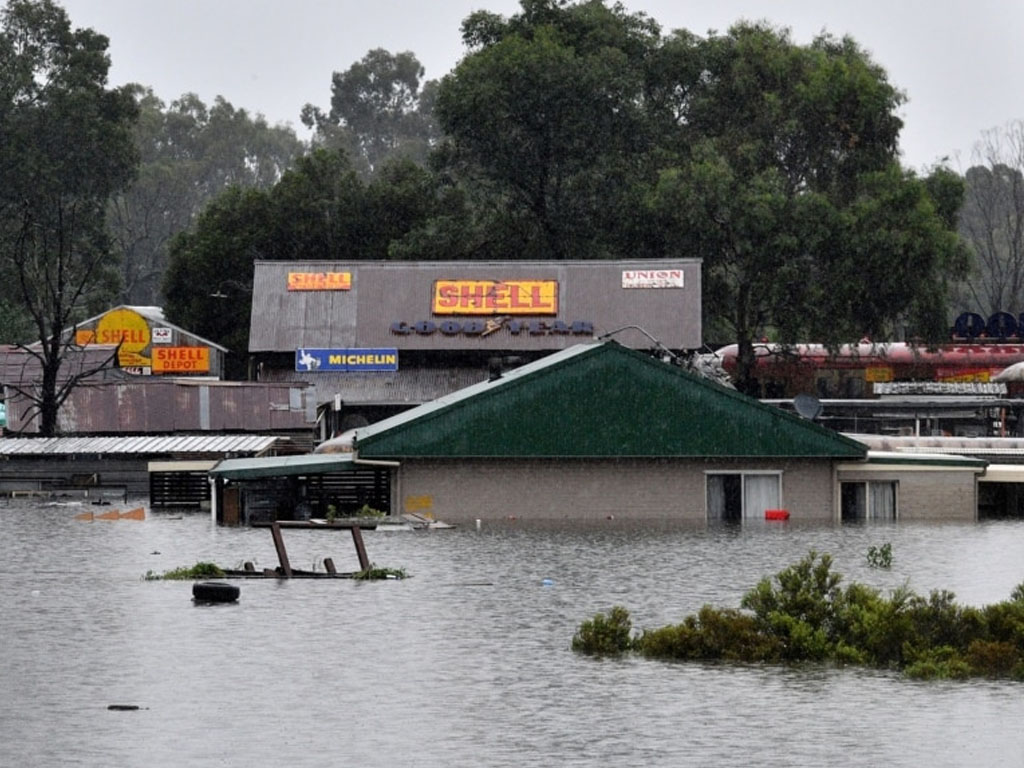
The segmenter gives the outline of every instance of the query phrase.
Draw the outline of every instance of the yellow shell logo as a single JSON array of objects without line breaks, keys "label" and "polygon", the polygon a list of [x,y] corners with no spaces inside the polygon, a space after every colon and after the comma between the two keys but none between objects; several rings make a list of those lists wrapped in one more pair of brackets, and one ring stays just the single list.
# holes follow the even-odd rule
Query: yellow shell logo
[{"label": "yellow shell logo", "polygon": [[121,345],[118,354],[121,367],[134,366],[150,366],[150,358],[140,354],[149,347],[151,338],[149,325],[145,319],[135,311],[127,309],[115,309],[102,316],[97,323],[94,343],[108,345]]}]

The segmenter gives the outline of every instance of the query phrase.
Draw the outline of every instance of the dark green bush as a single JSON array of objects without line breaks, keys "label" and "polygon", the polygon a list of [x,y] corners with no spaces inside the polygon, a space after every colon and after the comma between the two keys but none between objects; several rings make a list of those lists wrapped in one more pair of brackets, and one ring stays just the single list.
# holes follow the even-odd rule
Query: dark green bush
[{"label": "dark green bush", "polygon": [[855,583],[840,589],[841,576],[831,571],[831,557],[813,553],[771,578],[764,578],[741,599],[741,610],[716,608],[707,605],[678,624],[644,631],[632,641],[629,614],[621,605],[582,624],[572,641],[573,650],[596,654],[620,654],[631,649],[650,659],[762,662],[797,661],[827,661],[903,670],[908,676],[920,679],[961,679],[972,676],[1024,680],[1024,583],[1015,588],[1009,601],[979,609],[958,605],[952,592],[936,590],[926,598],[915,594],[905,585],[894,590],[887,599],[874,588]]},{"label": "dark green bush", "polygon": [[970,676],[970,666],[955,650],[947,646],[929,649],[904,668],[904,674],[911,678],[927,680],[936,679],[964,679]]},{"label": "dark green bush", "polygon": [[219,578],[225,576],[225,571],[215,564],[210,562],[198,562],[192,567],[181,567],[159,574],[148,570],[144,577],[145,580],[195,580],[209,578]]},{"label": "dark green bush", "polygon": [[608,614],[598,613],[590,620],[583,622],[572,639],[572,650],[592,655],[619,655],[630,649],[632,642],[631,637],[632,625],[628,611],[624,607],[614,606]]},{"label": "dark green bush", "polygon": [[706,605],[700,610],[698,615],[688,617],[680,624],[643,632],[634,642],[635,649],[646,657],[667,659],[686,660],[770,661],[780,661],[782,648],[777,639],[760,631],[758,622],[754,617],[733,609],[716,609]]},{"label": "dark green bush", "polygon": [[966,660],[971,669],[972,674],[992,678],[1015,677],[1015,671],[1021,666],[1022,660],[1021,654],[1014,644],[1001,641],[989,641],[977,639],[970,643],[966,653]]}]

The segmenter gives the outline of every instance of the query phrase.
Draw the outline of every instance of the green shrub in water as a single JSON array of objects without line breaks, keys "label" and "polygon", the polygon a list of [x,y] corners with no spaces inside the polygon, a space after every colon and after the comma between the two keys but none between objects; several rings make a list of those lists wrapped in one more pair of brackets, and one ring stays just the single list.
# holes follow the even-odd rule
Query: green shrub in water
[{"label": "green shrub in water", "polygon": [[731,661],[778,661],[782,654],[782,646],[778,639],[759,631],[759,622],[753,617],[734,609],[717,609],[705,604],[696,616],[689,616],[682,623],[653,630],[645,630],[634,642],[634,647],[640,654],[648,657],[680,660]]},{"label": "green shrub in water", "polygon": [[572,639],[572,649],[578,652],[593,655],[618,655],[630,649],[632,624],[628,611],[624,607],[614,606],[608,614],[598,613],[591,619],[583,622]]},{"label": "green shrub in water", "polygon": [[164,572],[161,576],[152,571],[148,571],[144,578],[148,580],[196,580],[208,578],[217,578],[225,576],[225,571],[215,564],[208,562],[198,562],[192,567],[182,567]]},{"label": "green shrub in water", "polygon": [[1024,680],[1024,583],[1014,589],[1010,600],[980,609],[957,605],[952,592],[937,590],[922,598],[903,585],[885,597],[876,589],[855,582],[842,589],[840,576],[831,570],[832,558],[812,552],[801,561],[760,582],[741,599],[741,610],[704,607],[678,624],[644,631],[631,641],[631,624],[625,607],[614,607],[608,616],[600,614],[582,624],[571,642],[575,651],[613,656],[631,650],[651,659],[762,662],[825,661],[897,669],[916,679],[959,679],[981,677]]},{"label": "green shrub in water", "polygon": [[356,580],[367,580],[406,579],[407,575],[404,569],[383,568],[372,565],[368,568],[357,572],[353,574],[352,578]]},{"label": "green shrub in water", "polygon": [[872,567],[888,569],[892,566],[892,550],[891,543],[886,542],[882,547],[870,546],[867,553],[867,562]]}]

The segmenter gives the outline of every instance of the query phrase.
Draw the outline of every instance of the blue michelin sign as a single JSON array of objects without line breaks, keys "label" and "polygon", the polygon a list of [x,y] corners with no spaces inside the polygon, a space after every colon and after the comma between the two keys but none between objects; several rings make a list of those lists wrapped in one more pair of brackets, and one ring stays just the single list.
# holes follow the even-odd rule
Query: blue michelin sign
[{"label": "blue michelin sign", "polygon": [[398,350],[394,348],[370,349],[320,349],[300,348],[296,350],[295,370],[301,372],[398,371]]}]

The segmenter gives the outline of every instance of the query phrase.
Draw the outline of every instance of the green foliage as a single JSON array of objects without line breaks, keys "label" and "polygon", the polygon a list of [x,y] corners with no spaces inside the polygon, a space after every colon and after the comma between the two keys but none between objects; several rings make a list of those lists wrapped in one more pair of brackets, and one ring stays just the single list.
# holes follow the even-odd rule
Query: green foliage
[{"label": "green foliage", "polygon": [[437,211],[431,173],[404,159],[385,164],[369,184],[360,179],[344,152],[322,149],[300,158],[269,191],[232,186],[213,200],[199,216],[193,229],[180,234],[170,245],[169,263],[164,280],[165,309],[168,320],[225,346],[235,354],[229,357],[232,378],[245,378],[251,310],[253,263],[259,259],[379,260],[387,258],[390,245],[402,239]]},{"label": "green foliage", "polygon": [[[122,302],[128,304],[162,305],[161,282],[167,268],[169,245],[174,236],[190,227],[207,204],[230,187],[270,189],[305,148],[290,127],[269,126],[262,116],[252,116],[218,96],[209,108],[196,94],[186,94],[166,106],[150,89],[135,85],[133,92],[141,110],[133,138],[141,160],[137,176],[129,188],[113,199],[106,213],[113,245],[121,258]],[[235,279],[246,280],[244,273]]]},{"label": "green foliage", "polygon": [[971,669],[967,662],[954,649],[947,646],[941,646],[933,649],[929,649],[905,667],[904,674],[910,678],[926,680],[943,679],[964,679],[972,675]]},{"label": "green foliage", "polygon": [[373,564],[368,568],[354,573],[352,579],[363,581],[382,580],[400,580],[408,577],[404,569],[384,568]]},{"label": "green foliage", "polygon": [[573,637],[571,646],[574,651],[590,655],[612,656],[622,654],[631,648],[631,638],[632,624],[628,611],[620,606],[614,606],[608,614],[598,613],[591,619],[583,622]]},{"label": "green foliage", "polygon": [[762,632],[760,623],[748,614],[732,609],[716,609],[710,606],[703,606],[697,616],[689,616],[682,623],[653,630],[645,630],[634,642],[635,649],[642,655],[653,658],[714,661],[780,661],[784,647],[777,637]]},{"label": "green foliage", "polygon": [[[437,116],[447,135],[434,161],[467,192],[477,224],[490,238],[462,238],[477,245],[469,258],[598,258],[691,255],[703,259],[705,327],[738,340],[740,389],[752,388],[753,341],[770,331],[786,342],[810,336],[832,344],[868,334],[881,339],[907,326],[920,338],[937,339],[945,335],[949,283],[967,270],[967,253],[953,229],[964,186],[956,174],[940,166],[926,180],[900,168],[897,149],[904,95],[889,83],[885,72],[852,39],[821,36],[808,45],[796,45],[787,30],[744,22],[702,38],[684,30],[665,35],[651,19],[602,2],[566,3],[536,0],[508,19],[486,12],[473,13],[463,24],[463,37],[471,51],[438,88]],[[433,222],[433,240],[456,242],[453,219]]]},{"label": "green foliage", "polygon": [[463,25],[463,37],[475,48],[440,84],[436,106],[437,117],[448,138],[444,156],[448,170],[471,186],[489,213],[488,226],[501,241],[496,247],[507,258],[602,258],[625,254],[617,245],[624,232],[635,230],[634,215],[640,213],[633,190],[648,162],[648,152],[653,148],[642,111],[645,57],[657,47],[658,27],[642,17],[602,3],[558,4],[545,2],[524,4],[522,13],[507,20],[485,13],[471,15]]},{"label": "green foliage", "polygon": [[371,174],[380,169],[387,160],[402,157],[424,163],[430,147],[438,137],[437,125],[431,112],[436,84],[431,81],[420,85],[425,71],[414,54],[408,51],[395,54],[379,48],[370,51],[346,71],[333,73],[330,113],[326,113],[308,103],[303,109],[302,120],[307,127],[316,129],[315,145],[348,150],[356,160],[360,168]]},{"label": "green foliage", "polygon": [[879,547],[874,545],[870,546],[867,552],[866,558],[869,566],[876,568],[882,568],[887,569],[891,568],[892,562],[892,550],[891,543],[887,542]]},{"label": "green foliage", "polygon": [[210,578],[218,578],[226,576],[224,570],[212,562],[198,562],[190,567],[181,567],[159,574],[149,570],[144,577],[145,580],[196,580]]},{"label": "green foliage", "polygon": [[777,638],[782,645],[783,659],[824,659],[832,650],[831,639],[835,623],[835,605],[839,591],[840,576],[831,572],[832,559],[826,553],[819,558],[813,550],[807,557],[777,574],[774,582],[765,578],[742,598],[741,607],[752,610],[763,631]]},{"label": "green foliage", "polygon": [[935,590],[925,599],[903,585],[884,598],[876,589],[854,582],[841,590],[841,577],[831,571],[832,558],[811,551],[806,558],[755,585],[741,600],[743,611],[705,606],[676,625],[646,630],[631,642],[627,609],[617,606],[608,618],[601,614],[582,624],[573,639],[573,649],[591,653],[621,653],[631,649],[649,659],[760,662],[833,662],[903,670],[907,676],[922,679],[960,679],[978,676],[1024,680],[1024,585],[1015,589],[1011,600],[981,609],[957,605],[951,592]]},{"label": "green foliage", "polygon": [[74,388],[96,370],[58,377],[73,340],[62,331],[105,306],[116,293],[118,282],[117,260],[111,256],[103,219],[107,201],[130,182],[138,159],[130,135],[137,110],[129,88],[106,89],[109,61],[106,38],[90,29],[73,29],[64,10],[50,0],[10,0],[0,15],[0,213],[0,279],[5,288],[5,303],[20,337],[27,322],[38,347],[26,351],[42,369],[38,380],[22,386],[6,381],[40,415],[40,435],[55,435],[58,409]]},{"label": "green foliage", "polygon": [[381,510],[372,507],[365,503],[361,508],[357,509],[353,514],[353,516],[360,517],[369,517],[380,518],[386,516],[386,513]]}]

